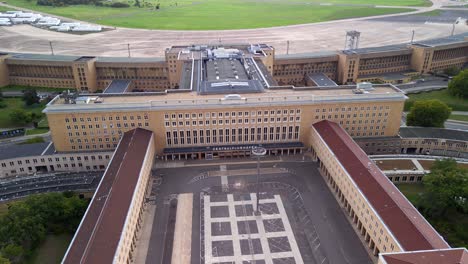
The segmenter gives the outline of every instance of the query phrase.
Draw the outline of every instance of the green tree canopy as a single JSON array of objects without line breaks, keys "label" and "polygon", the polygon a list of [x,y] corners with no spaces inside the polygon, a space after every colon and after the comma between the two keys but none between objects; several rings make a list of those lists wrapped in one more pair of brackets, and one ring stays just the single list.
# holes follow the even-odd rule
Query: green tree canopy
[{"label": "green tree canopy", "polygon": [[11,244],[9,244],[3,248],[1,252],[3,256],[10,260],[12,261],[10,262],[16,263],[20,262],[23,257],[24,253],[24,250],[22,246]]},{"label": "green tree canopy", "polygon": [[[75,194],[49,193],[47,194],[31,195],[23,201],[15,202],[9,205],[8,212],[4,215],[0,216],[0,252],[3,257],[8,259],[13,263],[20,263],[24,260],[24,256],[27,255],[43,241],[48,233],[52,233],[59,234],[64,232],[73,234],[86,210],[89,200],[81,199]],[[0,264],[2,263],[0,257]]]},{"label": "green tree canopy", "polygon": [[436,99],[426,100],[416,101],[411,108],[407,116],[407,125],[410,126],[435,127],[444,127],[444,123],[449,117],[451,113],[451,108],[444,103]]},{"label": "green tree canopy", "polygon": [[28,89],[23,92],[23,100],[28,106],[31,105],[38,103],[39,103],[40,99],[37,94],[36,90],[34,89]]},{"label": "green tree canopy", "polygon": [[468,98],[468,69],[463,71],[462,71],[449,82],[448,89],[449,93],[455,96],[456,96],[464,98]]},{"label": "green tree canopy", "polygon": [[441,160],[437,160],[431,168],[431,172],[423,177],[423,183],[427,191],[422,198],[422,206],[424,211],[429,215],[435,217],[441,217],[448,211],[452,209],[457,210],[464,213],[468,213],[468,170],[458,167],[456,161],[452,159],[445,159]]},{"label": "green tree canopy", "polygon": [[22,109],[14,109],[10,114],[10,118],[12,122],[17,124],[24,125],[30,123],[32,120],[32,114]]},{"label": "green tree canopy", "polygon": [[0,255],[0,264],[10,264],[12,263],[8,260],[10,259],[5,258]]}]

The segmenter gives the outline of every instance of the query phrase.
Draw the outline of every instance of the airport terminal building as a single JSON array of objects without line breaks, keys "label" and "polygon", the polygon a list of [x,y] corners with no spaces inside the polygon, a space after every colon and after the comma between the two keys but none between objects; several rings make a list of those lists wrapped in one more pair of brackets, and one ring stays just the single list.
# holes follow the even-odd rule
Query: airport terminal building
[{"label": "airport terminal building", "polygon": [[[468,61],[468,33],[447,37],[404,44],[339,51],[326,51],[311,53],[280,55],[275,55],[274,47],[265,44],[251,45],[240,44],[222,45],[227,49],[236,49],[242,52],[247,60],[252,60],[260,68],[268,72],[277,85],[309,86],[321,81],[316,74],[324,74],[332,83],[347,84],[367,81],[396,84],[409,81],[415,75],[440,72],[451,67],[463,68]],[[76,56],[8,53],[0,53],[0,87],[7,85],[24,85],[46,87],[69,88],[84,92],[104,91],[109,87],[111,92],[114,85],[119,86],[116,82],[125,81],[129,84],[118,90],[151,91],[163,91],[167,89],[185,89],[187,84],[182,77],[190,67],[199,67],[202,60],[200,53],[209,48],[206,44],[196,46],[174,46],[166,50],[164,58],[139,58]]]},{"label": "airport terminal building", "polygon": [[[403,92],[391,84],[411,75],[437,71],[452,66],[463,67],[468,59],[468,40],[466,34],[447,38],[398,46],[318,54],[275,56],[273,47],[266,45],[192,46],[173,47],[167,50],[165,60],[122,58],[108,58],[11,54],[0,55],[0,85],[17,84],[75,88],[83,93],[65,93],[54,98],[45,109],[51,132],[54,153],[68,153],[74,157],[87,152],[113,152],[103,176],[89,207],[65,255],[63,263],[131,263],[134,259],[134,251],[154,161],[193,159],[210,160],[220,158],[250,156],[253,148],[260,145],[266,149],[268,155],[287,155],[307,152],[316,160],[323,178],[376,261],[383,264],[418,263],[433,257],[439,264],[468,263],[467,249],[453,249],[399,191],[370,159],[355,140],[398,137],[404,102],[407,98]],[[367,80],[384,80],[387,84],[365,85],[347,84]],[[372,142],[361,141],[362,146],[372,146]],[[84,166],[99,166],[91,163]],[[99,90],[104,93],[90,93]]]}]

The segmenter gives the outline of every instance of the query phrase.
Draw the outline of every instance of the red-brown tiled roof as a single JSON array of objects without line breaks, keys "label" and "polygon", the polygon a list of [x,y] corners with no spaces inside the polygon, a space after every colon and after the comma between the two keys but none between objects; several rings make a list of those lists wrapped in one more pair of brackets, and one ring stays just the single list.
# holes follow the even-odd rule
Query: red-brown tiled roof
[{"label": "red-brown tiled roof", "polygon": [[421,251],[410,252],[392,253],[382,254],[381,257],[385,262],[382,263],[389,264],[468,264],[468,251],[464,248],[459,248],[455,249],[445,249],[441,250]]},{"label": "red-brown tiled roof", "polygon": [[130,206],[144,160],[146,152],[151,140],[152,132],[147,130],[138,128],[125,133],[120,141],[118,146],[98,187],[85,215],[73,239],[63,260],[63,263],[69,264],[86,263],[112,263],[122,232]]},{"label": "red-brown tiled roof", "polygon": [[378,168],[346,132],[345,130],[335,123],[326,120],[315,123],[313,126],[351,177],[363,194],[405,251],[409,251],[450,248],[449,246],[424,218]]}]

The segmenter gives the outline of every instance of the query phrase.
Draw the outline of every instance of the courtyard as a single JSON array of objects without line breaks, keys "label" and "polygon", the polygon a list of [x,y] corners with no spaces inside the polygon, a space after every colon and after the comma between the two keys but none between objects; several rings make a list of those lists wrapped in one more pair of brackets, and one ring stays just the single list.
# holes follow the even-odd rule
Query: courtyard
[{"label": "courtyard", "polygon": [[[154,182],[149,207],[153,206],[156,210],[146,210],[142,230],[144,238],[137,243],[136,261],[142,260],[148,263],[171,263],[173,244],[182,239],[186,248],[181,251],[179,247],[177,252],[188,252],[189,263],[223,264],[234,263],[246,264],[253,263],[311,263],[373,263],[368,253],[319,173],[315,162],[305,160],[301,157],[294,161],[268,160],[262,161],[261,174],[257,185],[256,168],[255,162],[235,162],[223,164],[204,164],[193,162],[176,166],[172,168],[159,168],[154,171]],[[186,206],[186,202],[180,199],[187,194],[193,195],[193,203],[190,199],[191,219],[186,215],[178,218],[177,204]],[[184,233],[183,237],[176,231],[182,220]],[[257,214],[257,192],[260,198]]]}]

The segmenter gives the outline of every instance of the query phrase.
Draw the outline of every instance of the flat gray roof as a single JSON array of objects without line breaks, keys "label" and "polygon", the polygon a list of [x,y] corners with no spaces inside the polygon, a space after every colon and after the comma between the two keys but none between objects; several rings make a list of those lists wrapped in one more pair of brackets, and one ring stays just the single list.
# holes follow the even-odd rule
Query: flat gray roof
[{"label": "flat gray roof", "polygon": [[248,80],[248,76],[244,67],[239,60],[235,59],[230,60],[228,59],[219,59],[213,60],[206,61],[206,71],[207,81],[213,81],[234,80]]},{"label": "flat gray roof", "polygon": [[0,145],[0,160],[18,158],[32,156],[38,156],[42,154],[46,149],[49,146],[50,142],[44,142],[44,143],[22,144],[14,144]]},{"label": "flat gray roof", "polygon": [[33,60],[38,60],[57,61],[72,62],[77,60],[81,58],[83,56],[78,56],[58,55],[38,54],[32,54],[24,53],[18,54],[20,53],[15,53],[8,59],[12,59]]},{"label": "flat gray roof", "polygon": [[415,42],[414,45],[425,46],[432,47],[457,43],[464,42],[464,38],[468,36],[468,31],[464,33],[455,35],[443,38],[439,38],[426,40]]},{"label": "flat gray roof", "polygon": [[157,57],[150,57],[146,58],[138,57],[97,57],[97,62],[110,62],[129,63],[135,62],[148,63],[161,62],[165,62],[165,58]]},{"label": "flat gray roof", "polygon": [[300,53],[292,54],[281,54],[275,55],[275,59],[301,59],[312,58],[331,57],[336,56],[337,58],[337,52],[335,51],[321,51],[319,52]]},{"label": "flat gray roof", "polygon": [[406,45],[408,44],[397,44],[395,45],[390,45],[378,47],[374,47],[362,48],[350,50],[344,50],[343,53],[348,54],[364,54],[371,53],[384,52],[399,51],[410,50],[410,48]]},{"label": "flat gray roof", "polygon": [[468,141],[468,131],[457,130],[440,128],[416,127],[401,127],[399,133],[402,138],[436,138],[453,140]]},{"label": "flat gray roof", "polygon": [[308,78],[314,82],[317,86],[338,86],[337,84],[326,75],[323,73],[313,73],[308,75]]},{"label": "flat gray roof", "polygon": [[103,93],[126,93],[131,83],[131,80],[113,80],[109,85],[104,91]]}]

